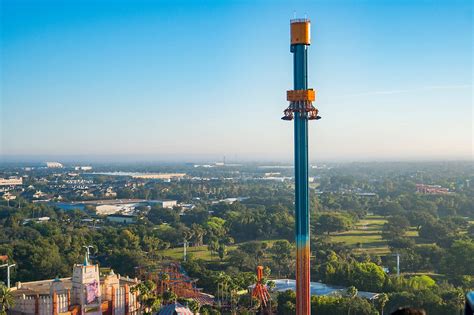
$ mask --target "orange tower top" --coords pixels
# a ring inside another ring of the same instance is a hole
[[[310,34],[310,20],[308,19],[294,19],[290,21],[291,23],[291,45],[300,44],[310,45],[310,39],[311,41]]]

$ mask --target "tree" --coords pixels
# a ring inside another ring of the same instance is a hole
[[[413,289],[417,290],[421,290],[433,288],[436,284],[435,280],[434,280],[430,277],[426,275],[422,275],[420,276],[416,276],[412,277],[409,281],[409,286]]]
[[[188,304],[189,309],[195,314],[199,313],[199,312],[201,305],[195,300],[193,299],[189,301]]]
[[[168,290],[164,292],[162,296],[163,297],[163,301],[167,304],[171,303],[177,300],[177,295],[173,292],[169,290]]]
[[[428,223],[432,223],[436,221],[435,217],[429,213],[424,211],[412,211],[408,213],[407,217],[410,222],[411,225],[416,227],[417,231],[421,231],[420,230],[424,225]]]
[[[454,275],[474,275],[474,241],[469,239],[467,240],[456,240],[451,246],[448,250],[448,253],[445,258],[443,262],[443,269],[447,274]]]
[[[349,230],[352,225],[352,220],[347,216],[337,212],[335,213],[326,213],[322,214],[317,218],[316,223],[316,233],[322,234],[323,233],[327,233],[328,235],[333,232],[337,232]]]
[[[350,305],[352,304],[352,300],[357,296],[358,292],[357,288],[353,286],[351,286],[347,288],[345,293],[346,297],[348,297],[351,301],[351,303],[349,305],[348,312],[347,314],[349,315],[351,310]]]
[[[227,252],[227,250],[225,244],[220,244],[218,250],[218,254],[221,261],[223,261],[224,258]]]
[[[452,231],[444,224],[440,221],[431,221],[425,223],[421,228],[419,232],[419,237],[427,241],[434,242],[441,246],[445,243],[444,240],[451,235],[452,235]]]
[[[286,290],[288,291],[281,292],[278,294],[277,299],[278,305],[277,310],[277,314],[280,315],[291,315],[295,314],[296,308],[295,303],[296,305],[296,294],[295,292],[291,290]]]
[[[176,209],[162,208],[157,206],[153,206],[150,210],[147,216],[147,217],[152,223],[157,224],[161,224],[165,223],[172,224],[179,222],[179,216],[178,211],[174,210]]]
[[[155,282],[148,280],[140,283],[136,286],[131,288],[131,292],[138,291],[139,295],[138,296],[143,313],[149,313],[156,312],[159,308],[161,304],[161,299],[155,295],[156,287]]]
[[[373,211],[381,215],[388,216],[401,214],[405,211],[398,202],[387,202],[377,207]]]
[[[387,294],[386,293],[382,293],[378,295],[376,299],[376,303],[377,303],[380,309],[381,315],[385,314],[384,313],[384,309],[385,305],[388,301],[389,299]]]
[[[193,223],[191,227],[191,229],[193,232],[193,240],[194,246],[202,246],[203,244],[203,239],[205,235],[206,231],[205,230],[201,225],[194,223]]]
[[[245,243],[239,246],[239,249],[253,257],[255,261],[255,265],[253,269],[260,263],[261,259],[263,259],[266,253],[267,247],[268,249],[268,244],[265,242],[260,242],[255,241],[251,242]]]
[[[219,249],[219,244],[217,240],[212,240],[214,241],[210,241],[207,247],[211,254],[211,258],[215,252],[216,253]]]
[[[6,286],[0,285],[0,315],[6,315],[8,310],[12,308],[14,306],[15,302],[13,295],[10,290]]]
[[[389,240],[388,244],[391,249],[414,249],[416,244],[414,240],[408,237],[401,237],[399,238],[394,238]]]
[[[289,241],[285,240],[281,240],[273,243],[273,246],[269,250],[270,254],[273,255],[272,264],[272,268],[277,272],[279,276],[284,275],[282,276],[286,277],[291,274],[292,268],[295,263],[293,256],[293,247]]]
[[[404,217],[399,215],[397,215],[389,218],[387,223],[384,224],[382,231],[382,237],[388,240],[400,239],[400,238],[404,237],[410,226],[409,220]]]
[[[385,283],[387,277],[385,273],[381,267],[371,262],[365,262],[363,263],[356,263],[353,268],[351,277],[354,284],[359,288],[363,290],[375,292],[380,291],[383,287]]]

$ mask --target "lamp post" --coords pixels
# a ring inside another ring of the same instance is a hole
[[[6,267],[7,269],[7,287],[10,288],[10,269],[15,266],[17,265],[15,264],[11,264],[11,265],[7,263],[7,264],[0,265],[0,269],[2,267]]]

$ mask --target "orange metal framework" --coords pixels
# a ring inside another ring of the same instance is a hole
[[[316,93],[317,92],[313,89],[309,89],[305,90],[291,90],[287,91],[287,101],[293,102],[302,101],[307,101],[311,102],[315,101]]]
[[[267,308],[269,302],[271,297],[267,289],[265,284],[263,282],[263,266],[257,266],[257,281],[253,290],[252,295],[254,297],[258,299],[261,303],[262,308]]]

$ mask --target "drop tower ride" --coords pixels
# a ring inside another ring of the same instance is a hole
[[[291,41],[290,50],[293,55],[293,65],[294,89],[287,92],[287,99],[290,103],[287,109],[284,110],[283,120],[294,121],[294,148],[295,182],[295,221],[297,258],[296,267],[296,311],[297,315],[310,315],[310,235],[309,212],[309,190],[308,167],[308,120],[319,120],[318,111],[312,104],[315,99],[315,91],[308,88],[307,71],[307,51],[310,44],[310,19],[295,19],[290,22],[291,34]]]

